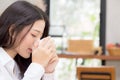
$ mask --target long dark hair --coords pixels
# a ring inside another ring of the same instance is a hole
[[[40,19],[45,21],[45,27],[44,32],[42,38],[46,36],[47,36],[49,25],[48,17],[47,16],[41,9],[36,6],[29,3],[25,1],[16,1],[7,8],[0,17],[0,47],[6,48],[7,49],[11,49],[9,48],[13,47],[14,44],[16,39],[20,33],[27,25],[31,25],[30,29],[28,31],[30,30],[35,21],[40,20]],[[16,58],[14,58],[18,65],[22,74],[23,75],[25,71],[31,62],[31,56],[29,59],[25,59],[21,57],[21,56],[17,54],[15,57]],[[26,32],[26,33],[20,41],[23,39],[28,32]],[[15,37],[14,38],[10,35],[14,35],[15,33]]]

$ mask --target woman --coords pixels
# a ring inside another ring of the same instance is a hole
[[[45,14],[42,10],[35,6],[25,1],[16,1],[16,2],[9,6],[3,13],[0,17],[0,80],[53,80],[53,73],[55,69],[55,67],[58,61],[58,58],[56,54],[56,51],[54,43],[51,37],[45,37],[46,35],[45,33],[47,32],[49,24],[48,20]],[[40,39],[41,37],[41,41]]]

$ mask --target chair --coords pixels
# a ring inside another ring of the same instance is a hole
[[[80,80],[115,80],[115,68],[111,66],[103,66],[99,67],[77,67],[77,72],[76,70],[77,74],[77,79]]]

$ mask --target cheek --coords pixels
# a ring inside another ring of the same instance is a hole
[[[29,58],[30,57],[30,53],[31,53],[29,50],[29,48],[32,48],[34,41],[34,40],[31,36],[27,35],[20,44],[20,45],[17,50],[17,51],[19,54],[20,55],[25,58]]]
[[[30,49],[33,45],[35,40],[33,39],[31,35],[27,35],[23,40],[21,44],[25,46],[28,46]]]

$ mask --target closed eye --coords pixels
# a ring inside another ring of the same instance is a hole
[[[34,37],[36,37],[36,35],[32,34],[30,34]]]

